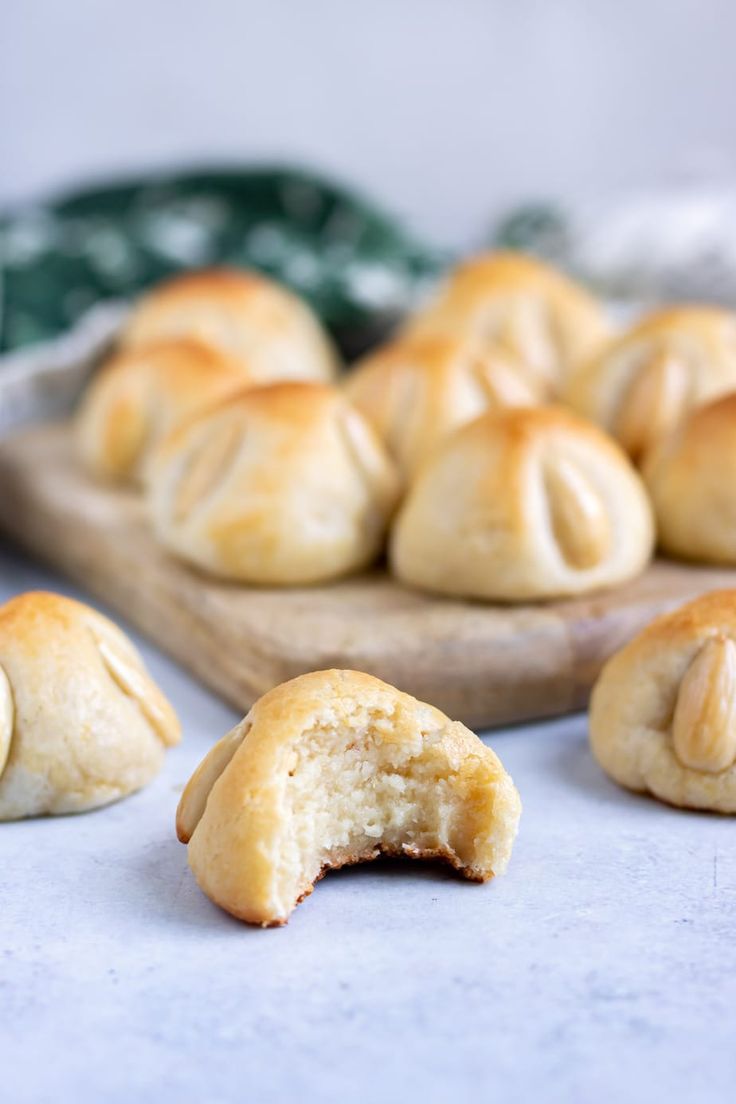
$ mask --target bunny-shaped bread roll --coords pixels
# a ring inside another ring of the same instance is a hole
[[[399,494],[398,476],[374,432],[339,392],[326,385],[292,382],[251,389],[196,418],[170,435],[159,447],[149,466],[148,498],[157,535],[164,545],[182,558],[219,577],[266,585],[313,584],[354,571],[372,562],[382,549],[386,528]]]
[[[548,396],[560,393],[570,372],[597,350],[611,334],[602,305],[583,288],[555,269],[533,257],[513,252],[495,252],[471,258],[454,269],[435,300],[408,321],[405,332],[412,335],[440,334],[447,333],[474,338],[491,351],[506,352],[524,367],[537,392]]]
[[[705,563],[736,565],[736,394],[730,394],[692,411],[678,431],[666,439],[649,454],[642,472],[655,510],[659,544],[665,553]]]
[[[642,463],[651,449],[673,432],[692,408],[736,387],[736,315],[723,309],[701,306],[680,306],[658,311],[648,316],[607,347],[570,377],[564,398],[574,409],[602,426],[616,437],[635,462]]]
[[[0,820],[85,811],[112,802],[146,785],[161,768],[165,748],[179,741],[179,724],[173,710],[146,671],[139,654],[125,635],[109,620],[83,604],[55,594],[28,591],[0,607]]]
[[[192,337],[202,340],[228,355],[242,359],[251,377],[262,383],[283,379],[329,380],[334,376],[338,362],[336,351],[325,330],[306,302],[277,282],[255,271],[218,268],[187,273],[173,277],[144,294],[134,308],[121,337],[122,346],[131,348],[174,337]]]
[[[575,595],[620,583],[640,573],[651,556],[653,541],[651,510],[640,478],[620,448],[600,430],[564,410],[551,407],[506,410],[489,413],[460,428],[446,440],[419,473],[399,513],[392,534],[390,555],[392,568],[401,581],[432,591],[465,597],[509,601],[523,601]]]
[[[593,753],[604,770],[623,787],[649,793],[673,805],[736,814],[736,591],[719,591],[705,595],[654,621],[607,662],[594,688],[590,708],[590,737]]]
[[[245,921],[266,926],[281,925],[327,870],[374,859],[381,854],[443,859],[472,881],[485,881],[506,870],[521,813],[518,793],[497,757],[475,734],[433,708],[364,673],[331,670],[302,675],[271,690],[256,703],[243,721],[211,750],[187,784],[177,812],[177,835],[188,847],[189,863],[202,890],[222,908]]]
[[[181,338],[157,342],[117,354],[95,375],[86,389],[76,421],[77,450],[84,465],[95,476],[111,480],[141,482],[150,453],[165,435],[195,413],[245,387],[251,382],[244,364],[195,339]]]
[[[452,430],[490,409],[508,406],[532,405],[541,400],[541,393],[510,354],[477,347],[475,341],[453,336],[443,335],[398,339],[370,354],[351,371],[346,381],[346,394],[376,431],[405,477],[412,477],[441,440]]]

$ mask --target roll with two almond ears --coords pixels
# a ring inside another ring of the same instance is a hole
[[[615,436],[636,463],[644,462],[648,453],[676,429],[693,408],[736,388],[736,314],[719,308],[702,306],[680,306],[658,311],[646,317],[571,376],[563,397],[575,410],[599,424]]]
[[[81,603],[52,593],[30,592],[14,598],[0,608],[0,820],[91,810],[126,796],[146,785],[161,769],[166,748],[177,743],[181,734],[175,712],[146,671],[140,655],[125,634],[106,618]]]
[[[377,432],[405,478],[411,478],[444,437],[460,425],[493,408],[532,405],[542,400],[542,394],[511,354],[477,346],[475,341],[452,335],[399,338],[365,357],[348,375],[344,391]]]
[[[538,259],[517,252],[494,252],[471,258],[455,268],[433,302],[408,321],[405,332],[418,335],[448,333],[475,338],[492,351],[506,352],[525,368],[535,390],[548,397],[559,395],[570,373],[594,353],[610,336],[610,326],[601,303],[579,284]]]
[[[145,293],[134,307],[120,339],[124,348],[137,348],[157,340],[184,337],[196,338],[235,358],[242,359],[251,377],[261,383],[284,379],[329,380],[335,375],[339,360],[332,341],[306,302],[277,282],[256,271],[216,268],[175,276]]]
[[[256,703],[244,720],[209,752],[188,783],[177,810],[177,835],[188,847],[189,864],[201,889],[223,909],[250,923],[269,927],[284,924],[297,904],[312,891],[315,882],[329,870],[390,855],[444,860],[471,881],[484,882],[504,872],[509,861],[521,811],[519,795],[496,755],[473,732],[431,707],[365,673],[331,670],[302,675],[271,690]]]
[[[634,791],[646,792],[674,806],[736,814],[736,591],[713,591],[654,621],[607,662],[594,688],[590,708],[589,728],[592,751],[602,768],[619,784]]]
[[[549,407],[498,411],[483,416],[454,432],[423,467],[401,507],[391,535],[390,559],[393,572],[405,583],[431,591],[461,597],[517,602],[572,596],[619,584],[639,574],[651,558],[654,534],[651,510],[641,479],[619,446],[599,429],[560,408]]]
[[[301,585],[332,579],[367,566],[382,552],[387,526],[399,496],[399,480],[393,465],[370,427],[340,392],[326,385],[293,382],[253,388],[194,419],[168,436],[150,462],[147,498],[157,536],[163,545],[182,559],[218,577],[263,585]]]

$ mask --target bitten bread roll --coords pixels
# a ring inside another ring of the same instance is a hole
[[[681,306],[659,311],[649,315],[571,376],[564,398],[571,406],[612,433],[637,463],[644,461],[648,452],[675,429],[693,407],[736,388],[736,314],[713,307]]]
[[[252,377],[261,383],[283,379],[326,380],[332,379],[337,367],[336,352],[322,325],[306,303],[278,283],[252,271],[239,271],[222,268],[193,272],[172,278],[144,295],[133,310],[121,338],[123,347],[132,348],[165,338],[192,337],[202,340],[228,355],[241,358]]]
[[[736,565],[736,394],[731,394],[693,411],[681,428],[651,453],[643,471],[654,507],[660,546],[669,554],[706,563]]]
[[[244,921],[265,926],[281,925],[327,870],[388,855],[443,859],[470,880],[482,882],[504,872],[509,860],[521,810],[518,792],[496,755],[472,732],[435,709],[364,673],[332,670],[307,674],[276,687],[259,700],[239,726],[212,748],[187,785],[177,811],[177,835],[188,847],[189,864],[201,889],[221,907]]]
[[[523,601],[575,595],[620,583],[640,573],[650,558],[654,538],[651,510],[640,478],[619,447],[596,427],[559,408],[514,409],[487,414],[453,433],[420,471],[395,522],[391,543],[391,564],[396,575],[406,583],[443,594],[506,601]]]
[[[150,453],[165,435],[195,413],[245,387],[249,381],[247,371],[242,363],[197,340],[184,338],[160,342],[118,354],[95,375],[85,392],[76,422],[77,451],[86,468],[97,477],[122,481],[141,481]]]
[[[258,584],[306,584],[334,578],[368,565],[382,549],[386,527],[399,493],[397,472],[371,429],[339,392],[321,384],[285,383],[252,389],[195,419],[169,436],[156,453],[149,467],[149,500],[156,533],[165,546],[186,560],[220,577]]]
[[[179,742],[180,730],[175,713],[148,674],[135,647],[112,622],[79,602],[47,592],[28,592],[0,607],[0,820],[86,811],[122,798],[147,784],[161,768],[165,748]]]
[[[346,394],[376,431],[405,476],[411,477],[444,437],[452,430],[490,409],[508,406],[531,405],[541,400],[541,393],[525,377],[512,357],[502,352],[477,349],[472,341],[452,336],[430,336],[400,339],[367,356],[347,377]]]
[[[579,285],[537,259],[518,253],[497,252],[475,257],[457,267],[435,301],[409,321],[406,332],[410,334],[433,334],[447,332],[478,338],[490,348],[508,352],[525,367],[534,381],[535,389],[549,396],[558,394],[569,372],[596,351],[610,335],[607,319],[600,303]]]
[[[591,748],[600,765],[616,782],[632,790],[646,792],[673,805],[736,814],[736,591],[711,592],[654,621],[606,664],[593,690],[589,721]]]

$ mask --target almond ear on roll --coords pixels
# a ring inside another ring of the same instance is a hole
[[[175,276],[146,292],[134,307],[121,338],[124,349],[139,348],[158,340],[185,337],[199,339],[229,356],[242,360],[252,379],[264,383],[283,379],[330,380],[335,375],[339,361],[334,345],[319,320],[305,301],[277,282],[258,272],[225,268],[213,268]]]
[[[608,661],[598,679],[591,698],[589,726],[592,751],[603,769],[619,784],[635,791],[647,792],[675,806],[736,814],[736,591],[718,591],[707,594],[654,621]]]
[[[604,502],[582,470],[563,458],[551,460],[546,472],[545,480],[548,503],[553,532],[557,543],[564,557],[571,566],[582,569],[594,567],[602,562],[610,551],[612,543],[609,519],[606,513]]]
[[[444,860],[470,881],[483,882],[503,873],[509,861],[521,811],[519,795],[496,755],[473,732],[434,709],[368,674],[335,670],[305,674],[264,694],[241,724],[212,748],[187,785],[177,811],[177,835],[188,847],[189,864],[201,889],[222,908],[244,921],[268,927],[285,924],[294,908],[329,870],[389,855]]]
[[[5,766],[10,749],[14,725],[15,711],[12,690],[10,683],[4,669],[0,665],[0,777]]]
[[[398,514],[392,534],[390,555],[393,572],[404,582],[431,591],[465,597],[504,601],[527,601],[575,595],[619,584],[641,572],[650,559],[654,538],[651,511],[641,479],[619,447],[601,431],[564,410],[550,407],[499,411],[485,415],[460,428],[445,441],[418,474]]]
[[[678,431],[651,451],[643,467],[643,474],[654,507],[660,547],[667,554],[698,562],[723,565],[736,565],[736,392],[693,410]]]
[[[566,402],[580,413],[601,425],[614,435],[637,464],[644,463],[651,452],[680,426],[691,409],[736,388],[736,315],[720,308],[685,306],[660,310],[646,317],[571,375],[563,396]]]
[[[610,337],[610,327],[601,304],[581,286],[542,261],[522,253],[498,252],[476,256],[462,263],[453,270],[433,302],[410,319],[404,332],[411,336],[448,334],[474,339],[489,350],[507,354],[522,366],[536,393],[542,398],[560,394],[570,373],[601,346]]]
[[[398,339],[370,354],[357,364],[347,377],[345,391],[349,399],[361,412],[382,440],[404,476],[410,479],[440,442],[454,429],[488,410],[510,406],[533,405],[542,400],[542,391],[513,356],[501,350],[478,346],[478,342],[460,337],[443,335]]]
[[[399,480],[393,465],[373,431],[342,394],[326,385],[291,382],[250,389],[195,418],[166,437],[149,465],[147,499],[157,536],[163,545],[188,563],[219,577],[260,585],[300,585],[333,579],[369,565],[383,549],[387,526],[399,496]]]
[[[711,637],[696,655],[681,682],[676,701],[672,729],[675,755],[683,765],[696,770],[719,773],[732,765],[736,759],[736,645],[728,636]]]

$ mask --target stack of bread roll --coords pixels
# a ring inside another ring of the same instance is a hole
[[[384,554],[398,581],[435,594],[486,601],[527,602],[573,596],[622,584],[646,568],[658,537],[663,552],[704,562],[736,563],[736,316],[713,307],[671,306],[615,334],[600,302],[565,276],[526,256],[493,253],[459,265],[431,303],[342,377],[333,343],[304,302],[256,273],[217,270],[181,276],[147,294],[133,310],[114,356],[93,378],[76,417],[78,456],[91,475],[144,496],[155,535],[167,550],[199,572],[252,586],[321,584],[370,566]],[[253,924],[281,924],[327,869],[387,854],[443,858],[472,881],[504,872],[521,814],[517,791],[495,755],[462,725],[365,673],[332,671],[306,674],[269,692],[205,758],[181,797],[176,826],[200,886],[222,907]],[[177,718],[127,637],[94,611],[58,596],[31,593],[0,608],[0,820],[94,808],[138,790],[153,778],[180,732]],[[592,696],[591,735],[595,756],[616,782],[682,805],[736,812],[736,592],[707,597],[656,622],[608,663]]]
[[[114,358],[92,379],[77,418],[78,451],[95,477],[137,485],[145,496],[156,537],[172,553],[201,572],[252,585],[305,585],[329,581],[370,566],[386,552],[390,569],[402,583],[440,594],[488,601],[525,602],[577,595],[623,583],[640,573],[651,558],[657,532],[664,552],[710,562],[736,562],[736,481],[726,472],[732,453],[730,426],[736,411],[736,319],[730,312],[710,307],[671,306],[616,334],[601,303],[563,274],[522,254],[494,253],[466,261],[451,272],[436,296],[389,340],[338,378],[339,360],[330,340],[307,304],[258,273],[215,270],[178,277],[148,293],[133,310]]]

